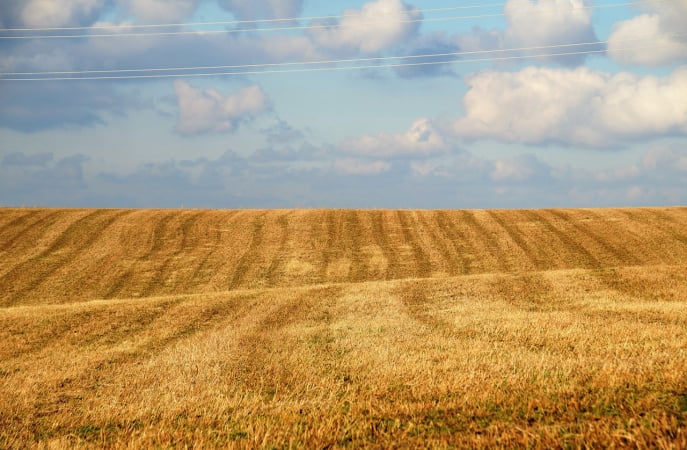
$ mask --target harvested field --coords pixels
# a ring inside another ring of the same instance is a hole
[[[0,286],[0,306],[66,303],[90,300],[223,292],[231,290],[423,278],[437,278],[479,274],[619,267],[687,264],[687,208],[630,210],[432,211],[397,211],[273,210],[269,211],[109,210],[2,210],[0,217]]]
[[[24,448],[204,446],[249,448],[294,447],[588,447],[687,448],[687,208],[455,211],[262,210],[238,211],[0,209],[0,447]]]

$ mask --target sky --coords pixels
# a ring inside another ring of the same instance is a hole
[[[0,9],[0,206],[182,208],[521,208],[687,205],[687,0],[499,0],[480,2],[472,0],[3,0]]]

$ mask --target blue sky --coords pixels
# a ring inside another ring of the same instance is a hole
[[[687,199],[687,0],[610,1],[564,0],[506,0],[490,2],[435,0],[402,1],[242,0],[5,0],[0,14],[0,205],[74,207],[292,208],[297,207],[420,208],[498,208],[684,205]],[[261,72],[256,74],[197,76],[214,72],[199,66],[239,66],[221,72]],[[52,80],[48,78],[87,78],[95,75],[120,79]],[[321,66],[302,62],[356,60]],[[148,24],[177,24],[166,28],[140,28]],[[45,37],[70,34],[82,35],[74,39]],[[381,65],[431,63],[388,68]],[[150,69],[193,68],[182,72]],[[129,78],[133,76],[166,75],[160,78]],[[211,26],[196,24],[210,21],[226,22]],[[264,19],[294,19],[285,21],[255,22]],[[274,73],[288,69],[305,69],[297,72]],[[46,30],[82,26],[77,30]],[[104,72],[126,69],[141,72]],[[31,35],[32,39],[6,39]]]

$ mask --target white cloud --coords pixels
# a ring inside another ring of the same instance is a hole
[[[435,158],[409,161],[408,165],[414,177],[429,179],[433,178],[438,179],[451,180],[460,184],[481,183],[487,183],[494,166],[493,161],[478,157],[468,151],[462,151],[464,152],[441,155]]]
[[[310,35],[316,45],[333,52],[350,53],[360,52],[373,53],[392,47],[400,43],[416,32],[419,27],[419,22],[410,22],[408,21],[421,19],[421,13],[416,9],[405,4],[400,0],[378,0],[364,4],[361,10],[350,9],[345,11],[341,20],[325,28],[316,28],[310,31]],[[315,24],[325,24],[323,21]]]
[[[579,0],[555,0],[531,2],[530,0],[509,0],[506,4],[504,11],[508,22],[508,27],[505,32],[504,38],[507,45],[514,47],[526,47],[550,45],[565,43],[592,42],[596,40],[591,18],[591,9],[584,9],[592,2]],[[560,49],[555,49],[551,52],[560,52]],[[538,50],[536,54],[542,54]]]
[[[24,3],[19,15],[22,25],[29,27],[56,27],[81,25],[86,21],[95,19],[98,12],[102,9],[105,4],[105,0],[29,0]]]
[[[336,159],[334,163],[334,169],[337,173],[345,175],[377,175],[391,169],[391,163],[384,161],[372,161],[348,158],[341,159]]]
[[[178,99],[179,115],[176,131],[184,135],[190,135],[206,133],[218,133],[235,131],[240,122],[250,119],[270,109],[269,100],[266,94],[256,85],[242,89],[232,94],[224,95],[214,89],[202,90],[194,87],[183,81],[177,81],[174,85]]]
[[[687,60],[687,47],[684,40],[684,29],[687,22],[687,0],[673,0],[668,2],[662,2],[653,6],[655,12],[641,15],[617,24],[609,39],[608,48],[609,55],[615,60],[621,63],[652,66],[659,66]],[[676,33],[683,36],[676,36]]]
[[[531,155],[521,155],[511,158],[495,160],[489,177],[496,182],[520,182],[529,180],[538,175],[546,172],[548,168],[535,157]]]
[[[610,183],[634,179],[641,175],[640,168],[635,165],[629,165],[631,166],[618,167],[610,169],[601,170],[594,172],[594,177],[597,182]]]
[[[613,76],[586,68],[570,70],[530,67],[514,73],[491,71],[480,73],[467,79],[469,90],[464,98],[465,115],[454,123],[453,130],[458,136],[468,139],[490,138],[506,142],[537,144],[553,142],[594,147],[612,146],[624,140],[658,137],[670,134],[687,134],[687,65],[667,77],[641,76],[622,72]]]
[[[445,75],[450,76],[454,76],[451,63],[458,58],[447,54],[459,52],[461,49],[452,37],[443,32],[433,32],[420,35],[413,39],[411,43],[405,47],[399,56],[409,56],[397,61],[401,63],[410,63],[410,66],[400,67],[395,67],[394,70],[400,77],[405,78],[436,76]],[[444,56],[415,58],[419,55],[426,55],[428,54],[444,54]],[[430,65],[411,65],[418,62],[427,63],[433,63]]]
[[[504,8],[507,25],[506,30],[485,30],[478,28],[469,33],[456,36],[455,40],[462,50],[471,51],[540,47],[563,44],[593,42],[597,41],[591,18],[591,10],[585,7],[591,2],[580,0],[541,0],[533,2],[529,0],[508,0]],[[553,48],[509,52],[507,56],[522,55],[550,55],[567,51],[563,48]],[[555,61],[566,64],[582,64],[586,55],[569,55],[567,56],[549,56]],[[590,45],[583,47],[570,48],[569,51],[600,49],[599,45]]]
[[[104,81],[100,83],[18,83],[10,89],[0,89],[0,128],[12,129],[30,133],[53,128],[81,129],[95,126],[106,125],[111,117],[125,117],[132,111],[143,111],[152,107],[152,103],[145,94],[123,88],[115,84]]]
[[[234,41],[227,45],[227,51],[237,51],[232,46],[240,45],[252,51],[252,55],[263,54],[266,61],[285,62],[323,59],[328,57],[315,49],[313,44],[308,37],[299,35],[287,36],[262,36],[248,40]]]
[[[438,161],[431,161],[422,160],[418,161],[411,161],[409,166],[411,170],[414,175],[422,177],[431,176],[448,176],[449,174],[443,172],[442,169],[443,164]]]
[[[128,11],[135,16],[146,21],[162,23],[184,19],[192,16],[198,4],[198,0],[120,0],[121,5]]]
[[[685,149],[679,150],[672,146],[658,145],[649,149],[644,156],[642,160],[642,167],[646,170],[675,171],[687,173],[687,150]]]
[[[239,20],[281,18],[290,18],[298,16],[302,8],[303,0],[220,0],[220,4],[225,8],[231,11]]]
[[[445,152],[450,148],[441,133],[428,118],[420,118],[415,121],[406,133],[392,134],[382,132],[375,136],[368,135],[358,138],[348,140],[341,145],[343,151],[373,158],[412,157],[420,157]]]

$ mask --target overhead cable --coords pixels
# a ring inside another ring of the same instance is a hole
[[[555,57],[605,53],[606,49],[553,53],[533,55],[519,55],[499,57],[476,58],[460,60],[451,59],[444,61],[437,61],[410,63],[403,63],[376,65],[346,66],[318,67],[249,71],[198,73],[183,74],[185,73],[140,75],[120,75],[73,77],[54,77],[14,78],[0,78],[0,81],[70,81],[97,80],[119,80],[142,79],[185,78],[228,76],[277,74],[317,72],[374,69],[427,66],[447,64],[463,64],[479,62],[491,62]],[[668,45],[669,44],[659,44],[657,45],[648,45],[618,48],[613,51],[627,51],[651,49]],[[680,43],[686,46],[687,43]]]
[[[0,77],[13,76],[67,75],[107,74],[128,73],[173,72],[230,69],[247,69],[294,66],[324,65],[341,64],[359,62],[363,62],[433,58],[442,57],[456,57],[487,54],[518,52],[598,45],[606,45],[610,41],[591,41],[586,42],[523,47],[499,49],[449,52],[409,55],[371,57],[328,60],[320,60],[285,62],[250,64],[176,67],[113,69],[87,70],[61,71],[23,72],[0,72]],[[642,36],[617,40],[615,42],[630,42],[646,40],[648,36]],[[674,37],[685,37],[687,34],[672,33],[667,36]]]
[[[319,20],[340,19],[350,17],[355,17],[358,15],[350,14],[343,14],[341,15],[332,15],[300,17],[244,20],[214,21],[169,23],[149,24],[101,25],[66,27],[19,28],[12,28],[0,29],[0,32],[18,32],[41,31],[68,31],[89,30],[118,29],[124,27],[133,29],[150,28],[197,27],[208,26],[231,25],[255,24]],[[483,9],[495,7],[504,7],[505,3],[489,3],[491,4],[469,5],[450,7],[406,10],[394,11],[394,13],[408,14],[415,13],[445,12],[450,11],[473,9]]]
[[[156,32],[133,32],[111,33],[82,34],[38,35],[0,36],[0,40],[55,39],[113,38],[134,37],[152,37],[193,35],[200,36],[207,35],[241,33],[308,30],[315,29],[331,29],[333,24],[310,24],[308,25],[301,25],[261,28],[238,28],[218,30],[187,30]],[[522,12],[497,13],[467,16],[454,16],[430,18],[420,18],[395,20],[394,23],[421,23],[467,20],[500,17],[508,15],[517,15],[532,14],[531,10],[527,12],[523,7]],[[577,11],[619,7],[643,4],[649,1],[665,1],[663,0],[635,0],[635,1],[602,5],[589,5],[567,9],[553,8],[536,11],[536,14],[546,14],[564,11]],[[357,26],[377,25],[390,22],[387,20],[360,21]],[[119,29],[126,29],[127,25],[121,25]]]

